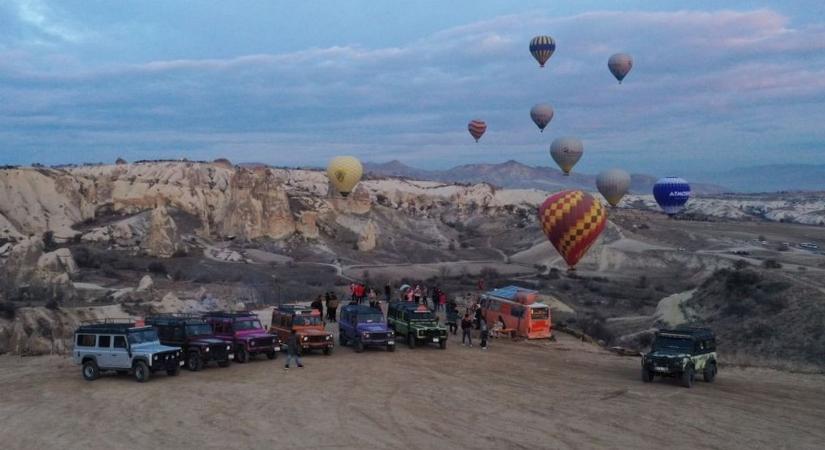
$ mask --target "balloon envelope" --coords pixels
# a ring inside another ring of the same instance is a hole
[[[611,206],[617,206],[624,195],[628,192],[631,182],[630,174],[623,170],[619,169],[609,169],[598,174],[596,181],[597,188]]]
[[[632,68],[633,64],[633,59],[629,54],[623,53],[616,53],[609,58],[608,67],[610,71],[618,81],[620,84]]]
[[[543,131],[544,129],[549,123],[553,118],[554,114],[554,110],[551,105],[547,104],[538,104],[531,107],[530,115],[535,124]]]
[[[658,180],[653,187],[653,194],[655,199],[661,208],[666,214],[671,215],[676,214],[682,210],[689,199],[691,190],[689,185],[684,179],[676,177],[665,177]]]
[[[530,52],[540,65],[540,67],[544,67],[544,65],[553,54],[555,50],[555,43],[552,37],[548,36],[536,36],[531,40],[529,48]]]
[[[601,203],[590,195],[578,190],[560,192],[552,195],[543,202],[539,209],[539,221],[546,236],[569,266],[573,268],[595,242],[600,234],[606,226],[607,214]]]
[[[562,137],[554,140],[551,145],[550,150],[550,154],[553,159],[562,170],[568,176],[573,167],[579,160],[583,153],[583,144],[579,139],[572,137]]]
[[[361,179],[363,173],[363,169],[361,163],[357,158],[350,156],[340,156],[332,159],[328,165],[327,172],[328,177],[333,186],[344,196],[347,196]]]
[[[487,128],[486,122],[478,119],[469,121],[468,128],[469,133],[473,136],[476,142],[480,139],[485,132]]]

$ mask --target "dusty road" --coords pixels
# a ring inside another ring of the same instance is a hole
[[[211,368],[198,373],[182,372],[177,379],[160,375],[140,385],[127,376],[106,376],[92,383],[82,381],[80,370],[63,357],[0,357],[0,444],[5,449],[62,448],[413,448],[721,448],[820,448],[825,440],[825,377],[782,373],[768,370],[723,368],[715,384],[698,383],[690,391],[666,380],[644,385],[640,380],[638,358],[621,358],[561,335],[560,342],[528,343],[494,342],[488,351],[460,346],[454,339],[444,352],[434,348],[398,349],[394,354],[376,350],[357,355],[350,348],[337,348],[332,356],[313,355],[305,358],[305,369],[282,370],[283,355],[274,362],[263,359],[222,369]]]

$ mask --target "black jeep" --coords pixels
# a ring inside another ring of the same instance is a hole
[[[209,323],[197,316],[182,314],[153,315],[146,319],[146,323],[155,327],[158,331],[159,339],[164,345],[177,346],[182,348],[186,368],[192,371],[198,371],[211,361],[216,361],[219,367],[226,367],[230,364],[231,352],[231,346],[222,339],[215,337]]]
[[[714,333],[708,328],[678,328],[670,330],[660,330],[656,332],[651,351],[642,355],[642,369],[641,373],[643,382],[651,382],[657,376],[675,377],[679,378],[683,386],[690,388],[693,384],[695,375],[700,372],[706,382],[712,382],[715,378],[717,371],[717,364],[716,341]]]

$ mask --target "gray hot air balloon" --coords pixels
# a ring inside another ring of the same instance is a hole
[[[573,167],[579,160],[583,153],[583,144],[579,139],[572,137],[560,137],[553,141],[550,148],[550,154],[553,159],[562,170],[564,175],[568,175]]]
[[[631,177],[626,171],[619,169],[609,169],[598,174],[596,181],[597,188],[611,206],[617,206],[624,195],[628,192],[631,181]]]
[[[621,85],[622,81],[632,68],[633,64],[633,59],[629,54],[623,53],[616,53],[609,58],[608,67],[610,71]]]
[[[531,108],[530,115],[532,119],[542,132],[552,119],[554,115],[554,110],[551,105],[547,104],[536,104]]]

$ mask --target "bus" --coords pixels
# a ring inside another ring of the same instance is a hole
[[[508,286],[487,292],[480,297],[480,304],[482,313],[491,329],[501,316],[504,321],[506,328],[516,330],[516,335],[529,339],[551,338],[551,314],[549,306],[537,301],[537,291],[514,286]]]

